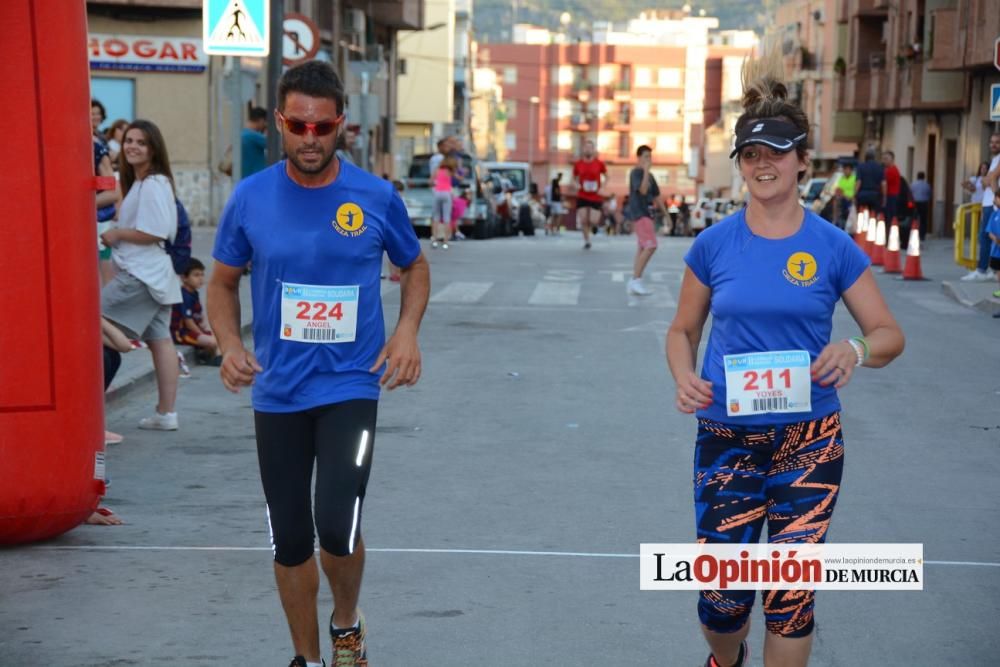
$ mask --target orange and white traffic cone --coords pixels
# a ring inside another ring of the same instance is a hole
[[[877,225],[876,218],[873,216],[869,218],[866,234],[864,249],[866,254],[871,258],[873,257],[874,248],[877,234]]]
[[[893,217],[891,223],[886,250],[885,251],[883,272],[893,274],[901,273],[899,228],[897,219]]]
[[[862,208],[858,213],[854,230],[852,230],[854,240],[858,246],[864,250],[865,246],[865,239],[867,231],[868,215],[868,211],[866,208]]]
[[[875,240],[871,256],[871,261],[874,266],[882,266],[884,263],[886,239],[886,227],[884,217],[880,215],[877,220]]]
[[[920,246],[919,227],[918,223],[915,219],[911,226],[905,263],[902,278],[904,280],[925,280],[922,272],[920,258]]]

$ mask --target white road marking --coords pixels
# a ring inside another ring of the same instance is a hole
[[[477,303],[493,285],[493,282],[470,282],[456,281],[449,284],[430,298],[430,303]]]
[[[365,547],[367,552],[470,555],[537,556],[587,558],[640,558],[638,553],[581,552],[489,549],[423,548],[389,548]],[[167,546],[115,545],[83,545],[69,546],[44,545],[13,547],[7,551],[22,550],[55,551],[176,551],[199,552],[256,552],[271,551],[270,547],[208,546]],[[923,560],[925,565],[980,567],[991,567],[1000,568],[1000,562]]]
[[[571,283],[539,282],[536,286],[529,300],[529,304],[534,305],[575,305],[579,302],[580,288],[580,283]]]

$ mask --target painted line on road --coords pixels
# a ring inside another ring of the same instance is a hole
[[[451,303],[466,304],[478,302],[493,285],[493,282],[476,282],[456,281],[449,284],[430,298],[430,303]]]
[[[580,294],[580,283],[574,283],[544,282],[539,282],[536,286],[532,294],[529,299],[529,304],[538,305],[575,305],[578,303]]]
[[[402,548],[388,548],[366,547],[367,552],[467,555],[541,556],[587,558],[640,558],[638,553],[614,553],[486,549]],[[57,551],[180,551],[203,552],[272,552],[271,547],[207,546],[101,545],[50,545],[34,547],[28,546],[24,548]],[[924,560],[925,565],[991,567],[1000,568],[1000,562],[954,561]]]

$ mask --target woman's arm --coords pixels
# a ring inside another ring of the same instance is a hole
[[[704,325],[710,310],[711,289],[700,281],[690,269],[686,268],[682,283],[675,317],[667,332],[666,341],[666,354],[669,367],[677,386],[676,405],[679,410],[686,413],[692,413],[700,407],[705,407],[713,401],[712,384],[695,373],[698,349]]]

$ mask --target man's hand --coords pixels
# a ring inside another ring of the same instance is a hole
[[[111,228],[102,233],[100,237],[103,244],[109,248],[116,246],[120,239],[120,233],[118,229]]]
[[[241,387],[253,385],[255,374],[264,371],[258,363],[253,353],[241,347],[225,352],[220,369],[220,377],[226,389],[234,393],[238,393]]]
[[[386,369],[379,383],[391,391],[400,385],[413,386],[418,381],[421,373],[421,359],[416,334],[396,329],[396,333],[390,338],[380,353],[374,365],[368,370],[374,374],[387,362]]]

